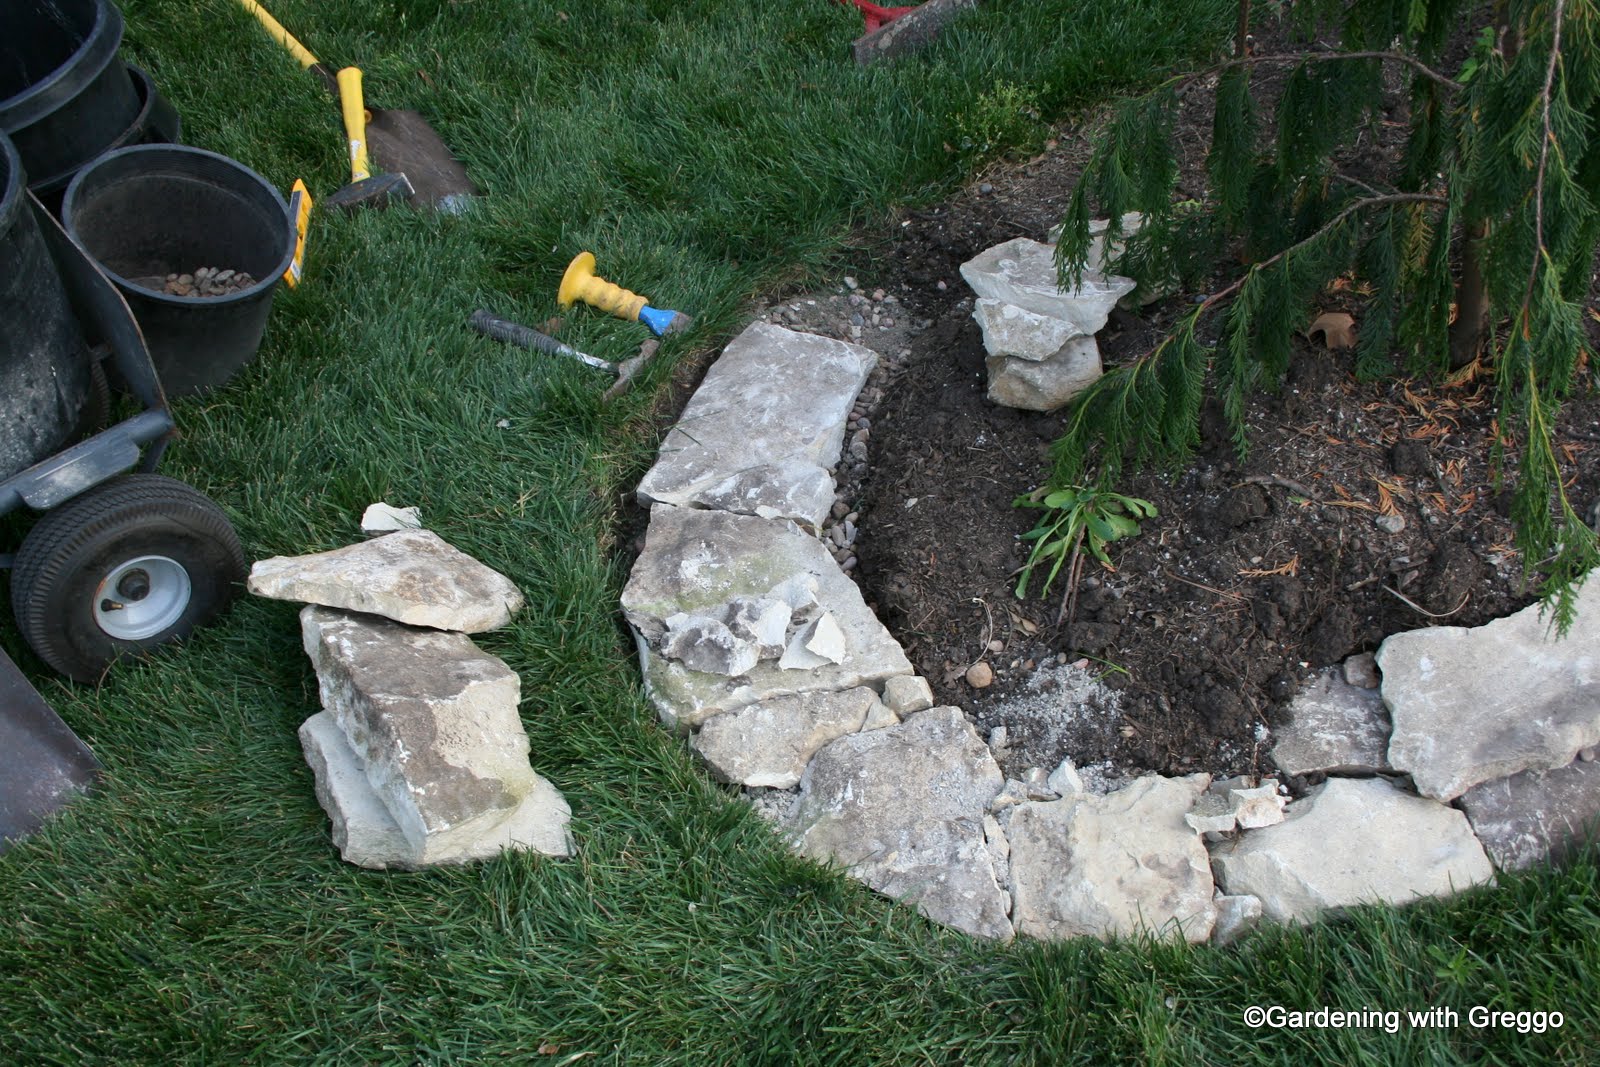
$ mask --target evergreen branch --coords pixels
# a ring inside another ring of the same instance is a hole
[[[1373,59],[1396,62],[1408,66],[1452,93],[1465,88],[1462,84],[1440,73],[1413,56],[1392,51],[1326,52],[1305,51],[1289,53],[1280,53],[1231,59],[1175,81],[1180,83],[1180,92],[1186,91],[1189,85],[1203,78],[1237,67],[1271,63],[1301,63]]]
[[[1448,198],[1432,194],[1402,193],[1365,198],[1351,203],[1311,235],[1251,267],[1248,272],[1223,290],[1209,296],[1199,306],[1195,313],[1197,317],[1238,292],[1253,274],[1270,267],[1320,238],[1359,211],[1369,208],[1402,203],[1425,203],[1448,204]]]
[[[1544,239],[1544,192],[1548,169],[1550,147],[1554,139],[1551,117],[1551,103],[1556,71],[1559,64],[1565,0],[1556,0],[1552,20],[1552,35],[1550,52],[1540,99],[1543,133],[1534,185],[1534,243],[1535,251],[1524,293],[1523,306],[1525,311],[1531,302],[1540,265],[1548,256]]]

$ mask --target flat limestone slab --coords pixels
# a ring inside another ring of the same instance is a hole
[[[299,731],[302,748],[314,775],[317,799],[332,821],[332,839],[345,861],[369,869],[413,870],[425,866],[417,849],[407,839],[366,778],[365,771],[330,713],[323,711],[308,718]],[[570,807],[547,780],[537,776],[535,787],[516,809],[473,846],[442,862],[458,863],[492,858],[504,850],[528,849],[556,857],[572,856],[574,849],[569,830]]]
[[[1137,283],[1129,278],[1102,275],[1086,270],[1077,290],[1060,290],[1055,263],[1055,247],[1025,238],[1017,238],[990,248],[960,266],[960,274],[980,297],[1012,304],[1035,314],[1068,320],[1085,334],[1094,334],[1104,327],[1111,309],[1121,298],[1136,288]]]
[[[991,355],[985,361],[988,378],[987,398],[1000,405],[1024,410],[1051,411],[1061,407],[1102,377],[1103,369],[1097,343],[1093,337],[1081,337],[1066,343],[1058,353],[1040,361]]]
[[[1219,886],[1229,895],[1253,895],[1261,898],[1265,916],[1277,922],[1311,922],[1324,911],[1369,903],[1403,904],[1424,896],[1448,896],[1467,887],[1493,881],[1493,868],[1462,813],[1439,802],[1402,791],[1384,779],[1331,779],[1290,806],[1285,822],[1243,834],[1239,840],[1219,843],[1212,848],[1212,864]]]
[[[1477,786],[1465,792],[1459,800],[1476,834],[1498,869],[1517,870],[1548,862],[1563,862],[1590,839],[1590,834],[1600,834],[1600,763],[1580,761],[1554,770],[1525,772]]]
[[[802,777],[799,796],[785,824],[798,852],[822,861],[836,861],[874,890],[914,905],[927,918],[978,937],[1009,941],[1013,933],[984,828],[988,808],[1004,784],[1000,769],[959,708],[941,707],[917,713],[898,725],[840,738],[818,752]]]
[[[657,505],[652,511],[645,547],[635,564],[622,596],[623,612],[636,634],[648,694],[666,725],[676,729],[694,728],[722,712],[787,695],[840,691],[864,685],[876,687],[892,676],[913,674],[912,666],[898,643],[865,604],[859,589],[840,568],[820,541],[787,522],[719,512]],[[731,677],[693,671],[660,655],[656,647],[666,629],[665,620],[677,614],[716,616],[732,597],[765,597],[786,580],[815,580],[818,611],[829,613],[843,634],[843,661],[787,671],[772,660],[761,660],[747,674]]]
[[[1274,731],[1277,740],[1271,757],[1285,774],[1299,775],[1317,772],[1350,774],[1371,773],[1390,770],[1387,755],[1391,726],[1389,716],[1376,690],[1355,687],[1344,680],[1342,667],[1326,668],[1305,685],[1289,705],[1290,724]]]
[[[430,530],[402,530],[333,551],[302,556],[269,558],[253,564],[247,588],[256,595],[379,615],[409,625],[474,634],[504,626],[525,600],[511,580],[456,549]]]
[[[792,519],[820,526],[833,501],[833,484],[827,470],[838,462],[851,406],[877,361],[876,353],[862,346],[757,322],[734,339],[715,362],[661,446],[659,458],[637,489],[642,504],[662,503]]]
[[[1379,648],[1377,658],[1382,674],[1381,694],[1395,725],[1387,754],[1393,767],[1410,773],[1421,794],[1448,801],[1478,784],[1532,769],[1554,769],[1571,763],[1579,751],[1600,741],[1600,580],[1592,575],[1577,594],[1577,617],[1565,639],[1556,640],[1549,618],[1539,618],[1539,604],[1477,628],[1432,627],[1391,636]]]
[[[1026,802],[1013,809],[1006,830],[1011,849],[1012,918],[1019,934],[1052,941],[1081,936],[1126,937],[1146,932],[1196,943],[1210,938],[1217,915],[1209,860],[1204,845],[1183,818],[1210,783],[1209,775],[1201,774],[1175,779],[1149,775],[1104,796],[1081,793],[1052,802]]]
[[[419,863],[447,861],[472,849],[476,840],[501,822],[536,788],[535,776],[529,764],[529,743],[517,712],[521,680],[503,662],[482,652],[465,635],[405,627],[381,618],[310,606],[301,612],[304,645],[316,668],[323,707],[332,713],[377,794],[416,851]]]
[[[814,753],[832,740],[862,730],[878,698],[871,688],[859,687],[840,693],[820,693],[781,697],[725,713],[709,720],[691,740],[691,745],[706,761],[716,778],[747,786],[786,789],[796,785]]]

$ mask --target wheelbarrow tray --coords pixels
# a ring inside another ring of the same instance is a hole
[[[0,481],[0,515],[24,506],[43,512],[134,466],[152,469],[175,427],[156,373],[132,313],[118,291],[30,193],[29,202],[77,316],[86,333],[109,349],[111,366],[145,410]],[[37,829],[46,817],[94,784],[101,766],[90,750],[39,694],[8,655],[0,650],[0,850]]]

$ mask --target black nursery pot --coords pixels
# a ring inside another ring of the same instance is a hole
[[[25,179],[18,155],[9,140],[0,134],[0,481],[48,456],[75,435],[89,390],[89,354],[63,287],[24,191]]]
[[[68,234],[85,249],[123,293],[142,330],[163,387],[169,395],[192,395],[220,387],[253,359],[261,343],[276,287],[292,258],[295,244],[292,221],[284,198],[258,173],[227,157],[199,149],[173,145],[145,145],[110,152],[87,165],[67,187],[61,217]],[[170,273],[191,273],[200,266],[246,271],[257,280],[251,287],[220,297],[174,296],[135,283],[132,279],[163,279]]]
[[[135,87],[139,108],[132,123],[110,143],[102,147],[102,151],[111,151],[132,145],[159,143],[176,143],[181,141],[181,119],[173,106],[159,91],[150,76],[139,67],[130,65],[127,69]],[[64,193],[80,166],[74,166],[70,171],[51,177],[40,177],[30,174],[29,188],[47,209],[59,217]]]
[[[110,146],[136,120],[141,104],[134,84],[117,53],[125,26],[120,12],[107,0],[5,0],[0,5],[0,129],[11,138],[28,173],[40,179],[71,172]]]

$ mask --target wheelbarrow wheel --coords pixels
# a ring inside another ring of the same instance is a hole
[[[49,666],[76,681],[97,683],[111,662],[184,637],[220,613],[232,600],[245,573],[245,558],[235,531],[217,505],[187,484],[157,474],[134,474],[110,481],[45,514],[30,532],[17,553],[12,578],[12,607],[24,639]]]

